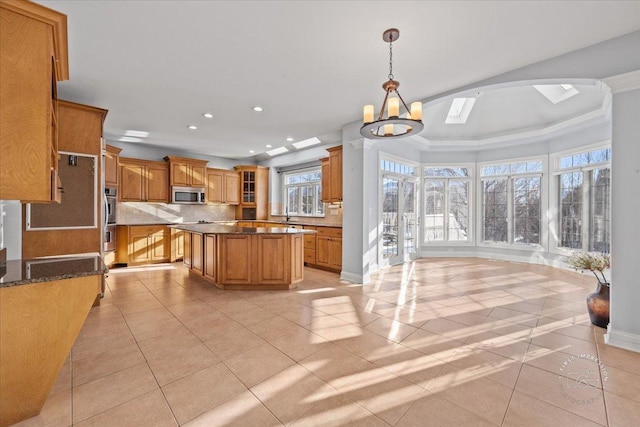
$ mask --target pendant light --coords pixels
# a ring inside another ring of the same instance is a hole
[[[374,105],[365,105],[363,112],[363,125],[360,130],[361,135],[370,139],[399,138],[419,133],[424,127],[422,120],[422,102],[413,102],[410,109],[398,92],[399,82],[394,79],[392,61],[392,45],[399,37],[399,29],[392,28],[387,30],[383,34],[383,40],[389,43],[389,71],[388,80],[382,86],[385,92],[385,95],[377,120],[374,120]],[[408,116],[406,118],[400,117],[400,107],[403,106]],[[387,114],[386,118],[384,117],[385,109],[387,110]],[[393,97],[394,93],[398,97]]]

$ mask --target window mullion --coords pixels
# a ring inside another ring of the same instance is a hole
[[[515,224],[514,211],[514,199],[515,195],[514,188],[514,179],[510,175],[507,179],[507,243],[513,244],[514,240],[514,228]]]
[[[592,189],[591,191],[592,170],[588,171],[583,171],[582,213],[581,221],[582,225],[581,229],[582,243],[582,250],[588,251],[591,246],[592,241],[591,224],[590,218],[592,209],[591,202]]]

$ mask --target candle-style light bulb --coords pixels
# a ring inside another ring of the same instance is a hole
[[[374,106],[372,105],[365,105],[363,109],[363,121],[366,125],[366,123],[370,123],[374,121],[373,116],[374,118]]]
[[[395,97],[388,99],[388,117],[398,117],[399,115],[399,99]]]

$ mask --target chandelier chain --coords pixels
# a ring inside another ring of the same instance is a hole
[[[394,76],[393,74],[392,61],[392,57],[393,53],[392,50],[393,36],[390,36],[389,49],[389,74],[388,76],[389,80],[393,80]]]

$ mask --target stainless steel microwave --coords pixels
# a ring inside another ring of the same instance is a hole
[[[205,204],[206,201],[205,190],[204,188],[196,187],[184,187],[172,186],[171,189],[171,202],[178,204]]]

